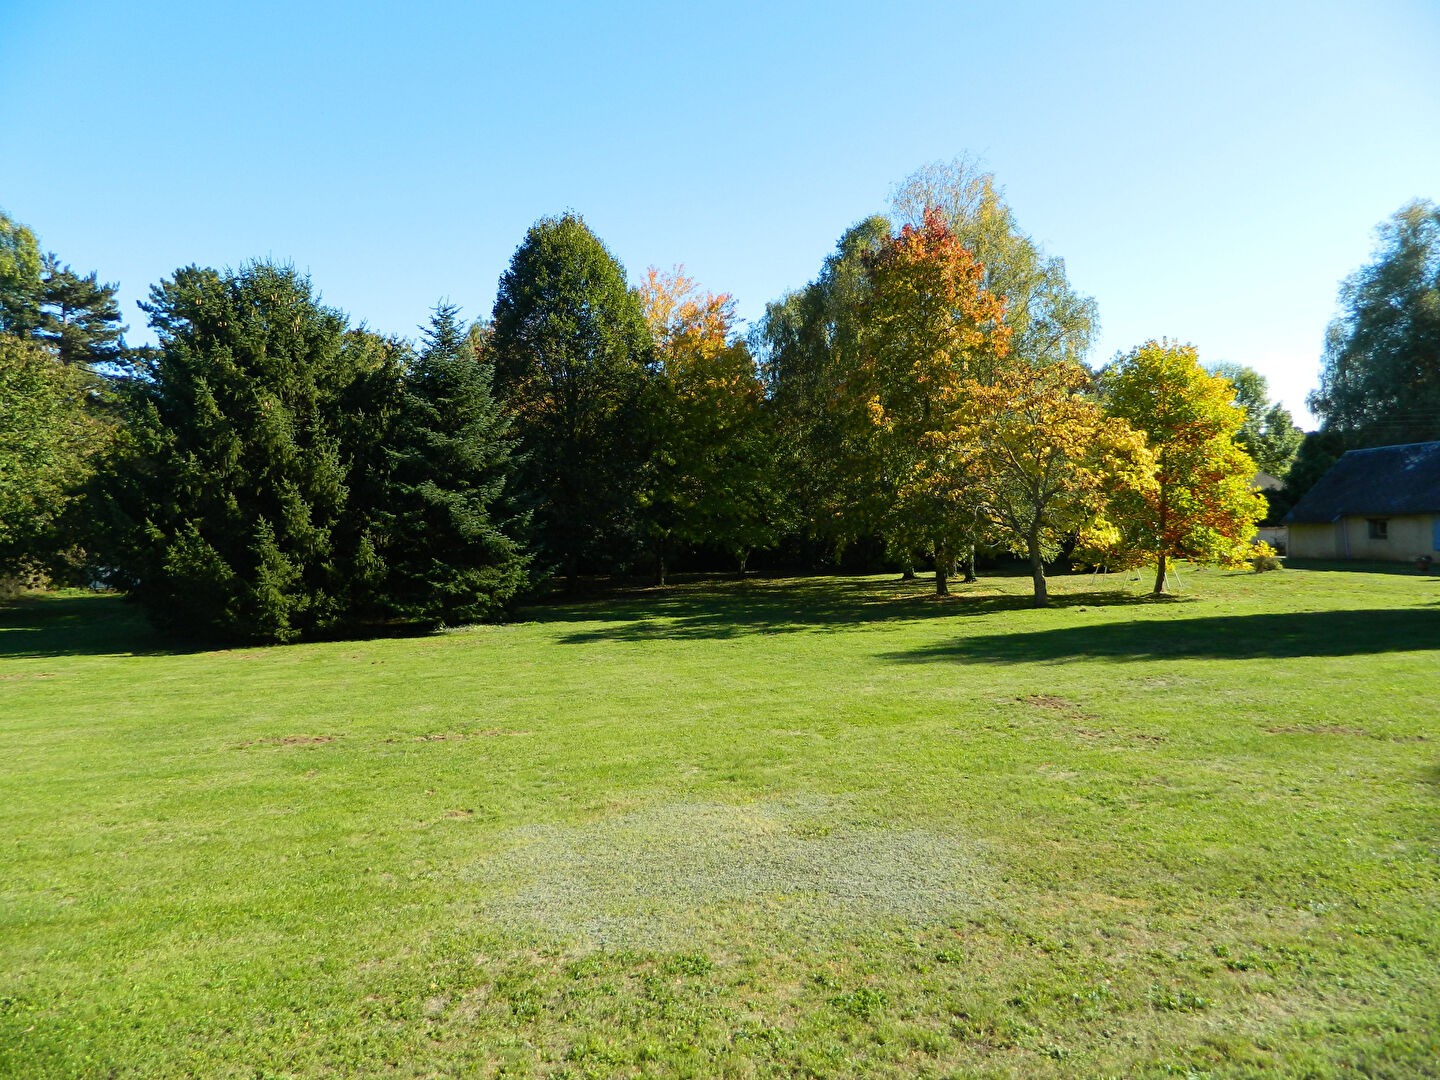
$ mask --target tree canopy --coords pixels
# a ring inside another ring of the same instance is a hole
[[[1096,301],[1077,292],[1069,282],[1063,259],[1047,255],[1039,244],[1021,229],[993,176],[967,157],[946,163],[935,163],[921,168],[900,183],[891,197],[892,209],[897,221],[919,226],[929,211],[940,210],[954,235],[984,269],[983,284],[990,293],[1005,298],[1004,324],[1010,329],[1010,351],[1019,361],[1034,365],[1062,361],[1083,363],[1100,325]]]
[[[61,542],[51,533],[67,509],[74,505],[99,453],[108,442],[112,428],[87,406],[96,381],[88,372],[59,364],[38,344],[7,333],[0,333],[0,574],[12,574],[51,555]]]
[[[640,290],[641,303],[655,342],[656,363],[645,403],[651,450],[641,494],[645,527],[656,550],[660,584],[664,584],[668,557],[674,544],[708,544],[731,551],[742,567],[751,550],[772,542],[779,513],[779,480],[775,471],[771,417],[749,348],[735,332],[734,299],[727,294],[704,293],[679,267],[667,274],[651,268]]]
[[[1112,506],[1115,532],[1107,558],[1115,565],[1154,560],[1157,570],[1154,592],[1165,592],[1169,563],[1176,558],[1238,566],[1250,555],[1255,526],[1265,516],[1266,500],[1251,486],[1256,465],[1235,440],[1246,418],[1227,379],[1204,371],[1193,346],[1152,340],[1121,357],[1102,374],[1108,411],[1143,433],[1154,459],[1154,484],[1122,493]]]
[[[21,337],[29,336],[38,326],[40,321],[39,311],[42,282],[43,259],[36,236],[28,227],[15,221],[0,209],[0,332]]]
[[[158,351],[128,386],[129,432],[110,483],[116,561],[133,596],[163,625],[188,634],[280,642],[341,629],[372,605],[384,575],[370,516],[352,491],[354,463],[377,459],[363,441],[382,438],[396,406],[396,354],[371,335],[348,335],[344,314],[319,302],[308,279],[286,266],[254,262],[233,273],[188,266],[152,289],[145,309],[160,340]]]
[[[634,543],[641,471],[649,453],[640,406],[653,356],[653,343],[637,294],[628,287],[623,268],[577,215],[542,219],[531,227],[500,281],[491,334],[496,393],[511,420],[519,445],[518,483],[533,509],[532,536],[547,563],[557,564],[574,588],[583,558],[615,555]]]
[[[1409,203],[1379,227],[1374,258],[1342,283],[1339,296],[1341,311],[1327,331],[1320,387],[1308,400],[1325,430],[1340,433],[1351,448],[1440,439],[1440,205],[1423,200]]]
[[[845,388],[857,377],[862,362],[860,305],[870,285],[865,259],[891,240],[891,226],[886,218],[872,215],[844,232],[815,281],[771,304],[751,335],[775,426],[777,471],[783,477],[787,515],[797,531],[834,551],[871,531],[880,512],[868,462],[872,448],[863,425],[855,424]]]
[[[97,272],[81,275],[52,253],[43,255],[34,232],[0,212],[0,331],[42,344],[63,363],[107,370],[123,362],[127,354],[122,320],[115,297],[117,286],[99,283]]]
[[[1230,363],[1212,365],[1210,371],[1230,382],[1235,391],[1234,403],[1244,411],[1244,418],[1236,439],[1260,469],[1282,480],[1287,476],[1304,437],[1303,431],[1295,425],[1288,409],[1270,399],[1268,382],[1263,375],[1248,366]]]

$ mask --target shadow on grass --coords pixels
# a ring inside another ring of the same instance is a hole
[[[562,643],[581,644],[602,641],[706,640],[807,631],[843,630],[850,627],[980,615],[1031,609],[1030,595],[1000,594],[993,577],[972,585],[956,584],[950,597],[936,599],[929,581],[823,578],[756,579],[727,583],[704,582],[663,589],[630,590],[616,593],[605,600],[582,603],[556,603],[528,610],[526,616],[540,622],[604,622],[604,626],[573,631],[558,638]],[[1118,591],[1090,591],[1051,594],[1053,607],[1137,605],[1157,603],[1152,598]]]
[[[185,637],[155,629],[138,606],[127,603],[122,595],[40,595],[24,597],[0,609],[0,660],[78,655],[187,655],[204,652],[266,647],[263,643],[227,639]],[[333,635],[317,635],[307,641],[357,641],[425,637],[434,633],[433,626],[396,622],[347,627]]]
[[[1145,660],[1162,659],[1239,659],[1329,657],[1440,649],[1440,608],[1412,608],[1215,616],[1169,621],[1135,621],[958,638],[950,642],[888,654],[884,658],[901,662],[1012,663],[1065,662],[1074,659]]]
[[[1287,568],[1316,572],[1333,572],[1374,574],[1426,578],[1426,574],[1418,571],[1413,561],[1397,562],[1295,559],[1287,557],[1284,562]],[[1440,576],[1431,574],[1431,580],[1440,581]]]
[[[117,595],[28,596],[0,608],[0,659],[44,658],[71,655],[175,655],[191,653],[211,647],[165,639],[156,633],[139,609]]]

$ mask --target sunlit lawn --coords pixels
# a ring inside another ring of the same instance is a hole
[[[1433,1075],[1440,1042],[1440,575],[1292,569],[1264,575],[1186,571],[1180,601],[1147,602],[1140,579],[1057,578],[1057,608],[1028,610],[1025,578],[990,578],[941,603],[890,577],[694,583],[530,610],[526,622],[426,637],[226,651],[174,651],[116,597],[49,597],[0,613],[0,1076],[622,1075],[821,1076]]]

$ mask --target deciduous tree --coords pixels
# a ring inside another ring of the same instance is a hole
[[[1268,383],[1264,376],[1246,365],[1223,363],[1212,366],[1210,370],[1230,382],[1235,392],[1235,404],[1244,410],[1245,417],[1236,439],[1261,469],[1283,480],[1288,473],[1304,437],[1304,432],[1294,424],[1291,414],[1284,406],[1270,400]]]
[[[841,393],[850,417],[867,427],[861,441],[871,448],[863,461],[880,496],[879,526],[895,546],[924,551],[935,559],[937,593],[946,593],[948,572],[960,550],[973,542],[977,529],[975,503],[951,437],[956,409],[964,405],[964,386],[993,380],[1007,356],[1010,332],[1003,324],[1003,302],[983,287],[983,269],[934,209],[917,226],[909,225],[865,258],[868,286],[858,304],[861,361]]]
[[[1096,303],[1071,287],[1063,259],[1047,255],[1039,244],[1020,228],[993,175],[980,167],[973,159],[962,157],[947,163],[935,163],[918,170],[899,184],[892,197],[892,210],[898,222],[921,226],[928,211],[940,210],[953,234],[982,266],[985,289],[1005,299],[1004,325],[1010,330],[1010,355],[1023,364],[1042,365],[1063,361],[1083,363],[1099,324]]]
[[[1049,603],[1044,564],[1059,555],[1066,540],[1079,536],[1088,539],[1114,534],[1105,512],[1120,491],[1143,497],[1153,486],[1153,462],[1142,436],[1122,420],[1107,416],[1092,396],[1092,377],[1077,363],[1061,361],[1043,366],[1013,363],[983,382],[971,380],[957,388],[957,422],[947,437],[955,457],[962,460],[992,541],[1027,558],[1032,573],[1034,604],[1043,607]]]
[[[43,261],[37,238],[31,229],[15,221],[0,209],[0,332],[22,337],[29,337],[39,325]]]
[[[727,294],[702,293],[679,267],[667,275],[651,268],[640,291],[642,305],[655,342],[656,369],[647,394],[646,414],[651,424],[652,457],[647,464],[643,494],[645,526],[657,551],[660,583],[664,585],[667,559],[674,544],[710,543],[733,552],[743,569],[749,550],[772,541],[779,509],[771,430],[760,383],[748,346],[735,333],[735,301]]]
[[[846,392],[863,363],[859,306],[869,286],[865,258],[891,239],[891,227],[886,219],[875,215],[846,230],[814,282],[770,305],[751,337],[776,434],[775,473],[783,482],[786,516],[792,529],[835,551],[874,531],[881,502],[869,456],[868,426],[854,422],[853,396]]]
[[[1235,440],[1246,418],[1228,381],[1203,370],[1194,346],[1152,340],[1123,356],[1107,369],[1103,377],[1108,411],[1143,433],[1155,460],[1154,485],[1144,490],[1121,492],[1111,507],[1117,530],[1110,556],[1116,564],[1154,559],[1157,569],[1154,592],[1165,592],[1169,561],[1179,559],[1240,566],[1251,553],[1255,526],[1266,514],[1266,502],[1252,486],[1256,465]]]
[[[1320,387],[1309,399],[1310,408],[1321,418],[1323,429],[1341,434],[1350,448],[1440,439],[1440,205],[1422,200],[1407,205],[1379,228],[1379,242],[1372,261],[1345,280],[1340,289],[1341,312],[1328,328]]]
[[[0,331],[0,575],[13,573],[52,554],[57,544],[52,531],[68,507],[77,499],[99,453],[108,442],[112,430],[87,405],[96,380],[87,372],[60,364],[36,343]]]

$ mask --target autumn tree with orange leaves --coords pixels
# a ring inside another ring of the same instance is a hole
[[[858,305],[862,359],[839,398],[854,424],[868,431],[868,468],[878,497],[877,527],[897,555],[924,552],[935,559],[937,595],[948,592],[948,574],[958,552],[972,543],[978,527],[977,508],[965,454],[958,453],[954,432],[958,409],[966,400],[965,386],[987,383],[1001,368],[1008,352],[1009,331],[1003,324],[1004,301],[983,288],[984,269],[951,231],[939,211],[931,211],[919,226],[908,225],[865,258],[868,286]]]
[[[1143,432],[1154,458],[1154,484],[1141,491],[1119,494],[1112,506],[1117,531],[1106,556],[1113,566],[1156,562],[1155,594],[1165,593],[1169,563],[1177,558],[1237,567],[1255,553],[1250,541],[1266,511],[1266,501],[1252,486],[1256,465],[1235,440],[1246,418],[1228,381],[1203,370],[1194,346],[1152,340],[1121,357],[1103,375],[1109,413]]]
[[[656,557],[659,584],[665,584],[667,564],[677,546],[709,543],[730,550],[743,570],[750,551],[773,541],[776,495],[762,388],[748,347],[735,333],[735,300],[728,294],[703,293],[679,266],[667,274],[651,268],[639,291],[642,308],[655,341],[655,373],[649,385],[646,409],[654,450],[645,470],[641,499],[644,528]]]

